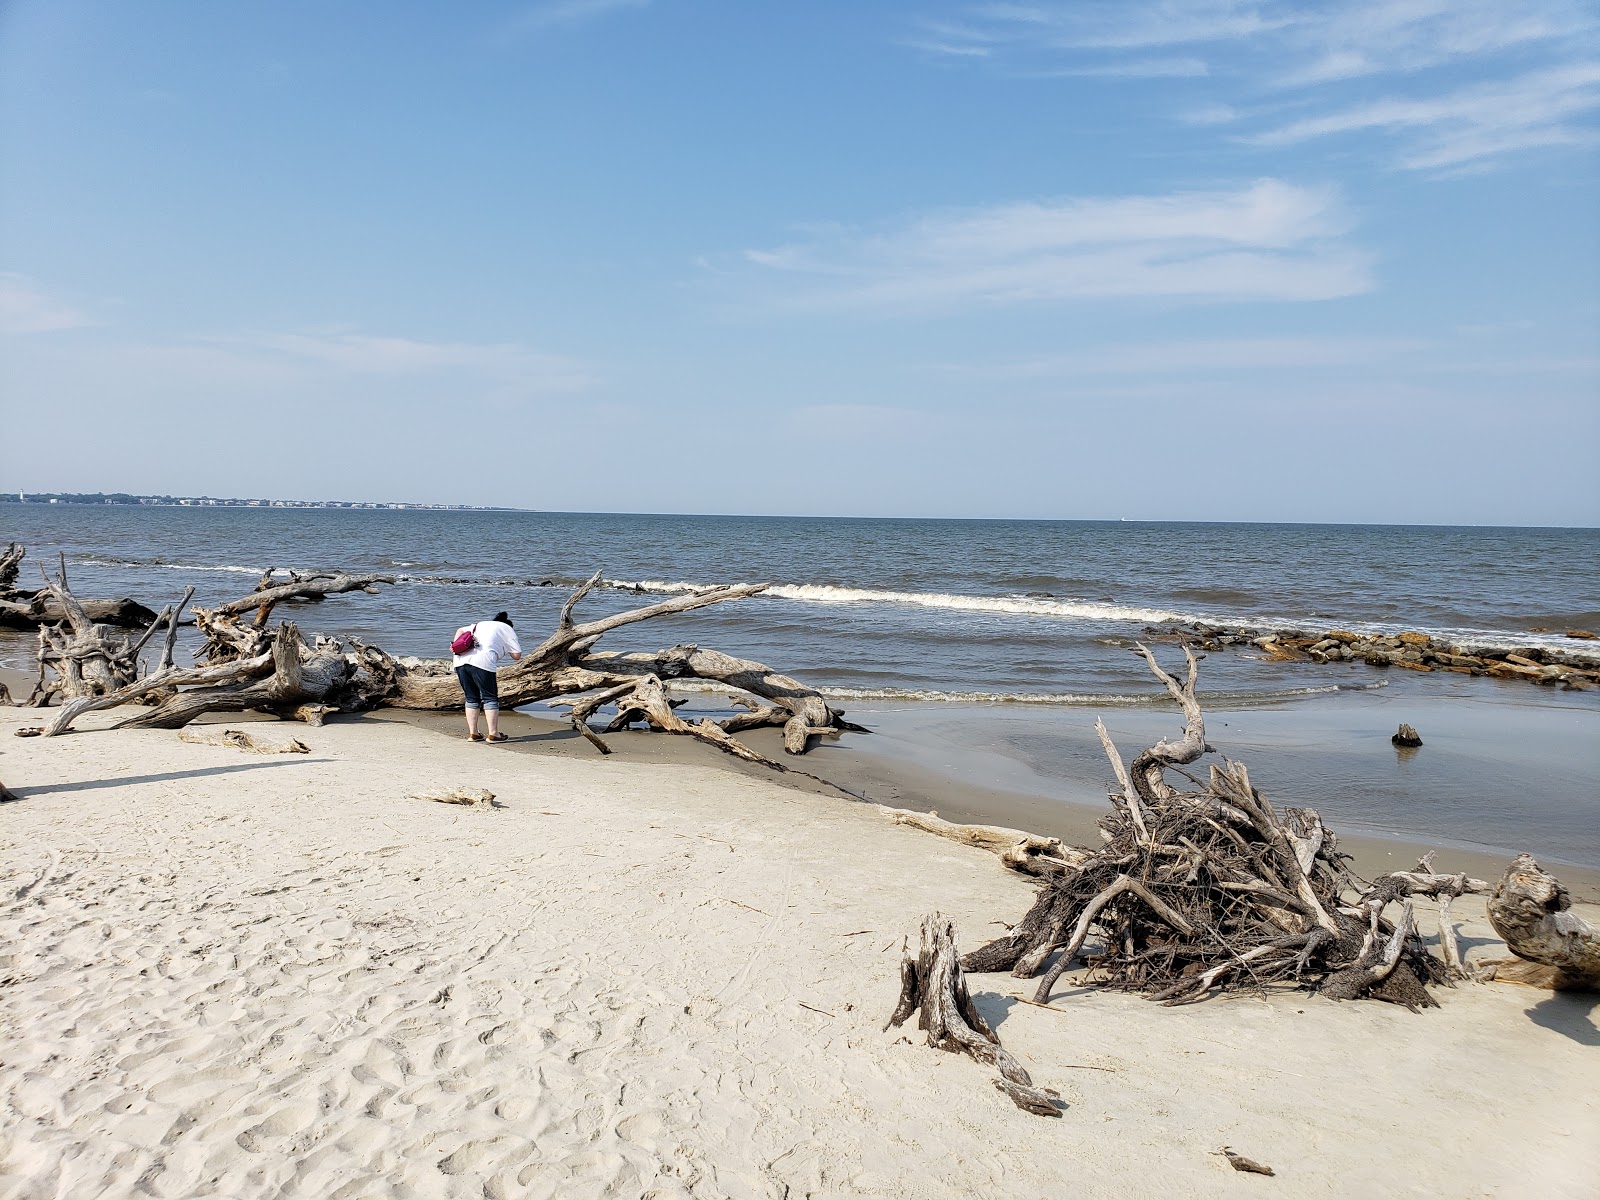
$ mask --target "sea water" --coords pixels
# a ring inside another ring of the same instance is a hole
[[[132,596],[157,609],[193,582],[202,605],[246,594],[266,567],[388,573],[398,581],[377,595],[338,596],[315,606],[282,609],[312,631],[357,637],[399,654],[443,656],[455,627],[507,609],[528,644],[552,624],[571,587],[598,570],[606,583],[580,609],[580,619],[721,583],[768,582],[765,595],[613,632],[605,647],[652,649],[690,641],[763,662],[826,690],[857,719],[876,715],[910,735],[937,728],[1014,766],[1016,779],[1048,781],[1082,770],[1083,733],[1100,713],[1136,726],[1167,702],[1132,643],[1181,621],[1311,630],[1422,631],[1456,642],[1587,649],[1568,629],[1600,629],[1600,530],[1118,522],[909,520],[382,510],[13,505],[0,506],[0,538],[29,546],[22,583],[63,552],[78,595]],[[1371,830],[1429,832],[1496,847],[1527,842],[1574,861],[1600,866],[1600,694],[1439,673],[1266,661],[1246,649],[1207,656],[1200,689],[1209,713],[1247,712],[1249,728],[1266,731],[1305,801]],[[1337,752],[1426,706],[1450,729],[1471,728],[1454,750],[1424,729],[1435,770],[1402,765],[1383,741],[1367,767]],[[0,662],[25,667],[32,660],[32,637],[0,634]],[[1178,647],[1153,643],[1170,665],[1182,662]],[[1223,718],[1212,718],[1210,740],[1222,746]],[[1298,758],[1281,748],[1305,740]]]

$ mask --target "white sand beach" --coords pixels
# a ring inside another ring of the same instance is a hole
[[[1557,995],[1505,984],[1439,990],[1442,1008],[1417,1014],[1378,1002],[1339,1004],[1301,993],[1222,999],[1179,1009],[1063,986],[1052,1012],[1014,1000],[1032,987],[1007,975],[972,975],[977,1001],[1007,1046],[1070,1105],[1058,1120],[1024,1114],[991,1086],[989,1069],[926,1046],[915,1029],[881,1031],[895,997],[901,939],[932,909],[952,915],[969,949],[1024,912],[1033,888],[989,855],[888,823],[873,807],[712,768],[514,754],[398,722],[356,721],[296,732],[312,753],[264,757],[156,731],[83,732],[56,739],[13,739],[37,714],[0,708],[0,777],[22,796],[0,814],[0,1197],[832,1197],[1285,1196],[1592,1197],[1600,1170],[1600,1033],[1593,996]],[[1478,897],[1459,903],[1469,960],[1501,954]],[[495,792],[493,811],[430,804],[415,794],[461,785]],[[1225,1145],[1275,1168],[1275,1177],[1237,1174],[1217,1152]]]

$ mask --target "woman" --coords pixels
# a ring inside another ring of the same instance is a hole
[[[522,651],[508,614],[501,610],[493,619],[458,629],[452,641],[452,650],[464,634],[470,632],[473,636],[473,644],[463,652],[453,654],[453,662],[465,699],[465,717],[470,741],[485,741],[478,727],[479,712],[483,712],[487,726],[487,740],[492,743],[507,740],[507,736],[499,732],[499,702],[496,671],[503,662],[521,660]]]

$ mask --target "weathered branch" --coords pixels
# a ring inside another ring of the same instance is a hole
[[[0,553],[0,596],[8,594],[15,590],[15,585],[21,562],[26,552],[25,547],[13,541],[7,545],[5,550]]]
[[[997,854],[1008,868],[1035,876],[1049,876],[1076,869],[1094,857],[1092,852],[1065,844],[1059,838],[1042,837],[1003,827],[976,825],[957,825],[939,818],[937,812],[923,813],[911,810],[880,806],[879,811],[895,823],[905,825]]]
[[[176,687],[202,685],[209,687],[220,685],[236,686],[241,683],[258,679],[270,673],[273,665],[272,654],[266,653],[255,658],[205,666],[183,667],[169,667],[138,680],[113,692],[95,696],[80,697],[65,704],[45,731],[45,736],[54,736],[67,731],[76,719],[88,712],[133,703],[154,692]]]
[[[289,583],[267,586],[274,572],[270,570],[263,575],[256,591],[242,598],[222,604],[209,611],[215,616],[230,617],[256,610],[251,626],[258,630],[265,627],[273,607],[288,600],[315,601],[330,595],[359,591],[377,594],[377,584],[394,584],[396,580],[394,576],[378,574],[321,574],[293,576]]]
[[[1203,714],[1195,694],[1198,665],[1193,651],[1185,647],[1188,670],[1186,682],[1181,684],[1158,665],[1148,648],[1140,643],[1137,647],[1154,673],[1181,707],[1185,716],[1185,733],[1181,742],[1171,743],[1163,739],[1137,757],[1130,770],[1131,781],[1139,799],[1151,805],[1175,795],[1175,790],[1164,781],[1163,770],[1170,765],[1185,765],[1199,758],[1206,750]]]

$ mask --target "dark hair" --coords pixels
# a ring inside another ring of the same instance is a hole
[[[511,626],[512,622],[507,612],[501,611],[492,619],[496,622],[505,624]]]

